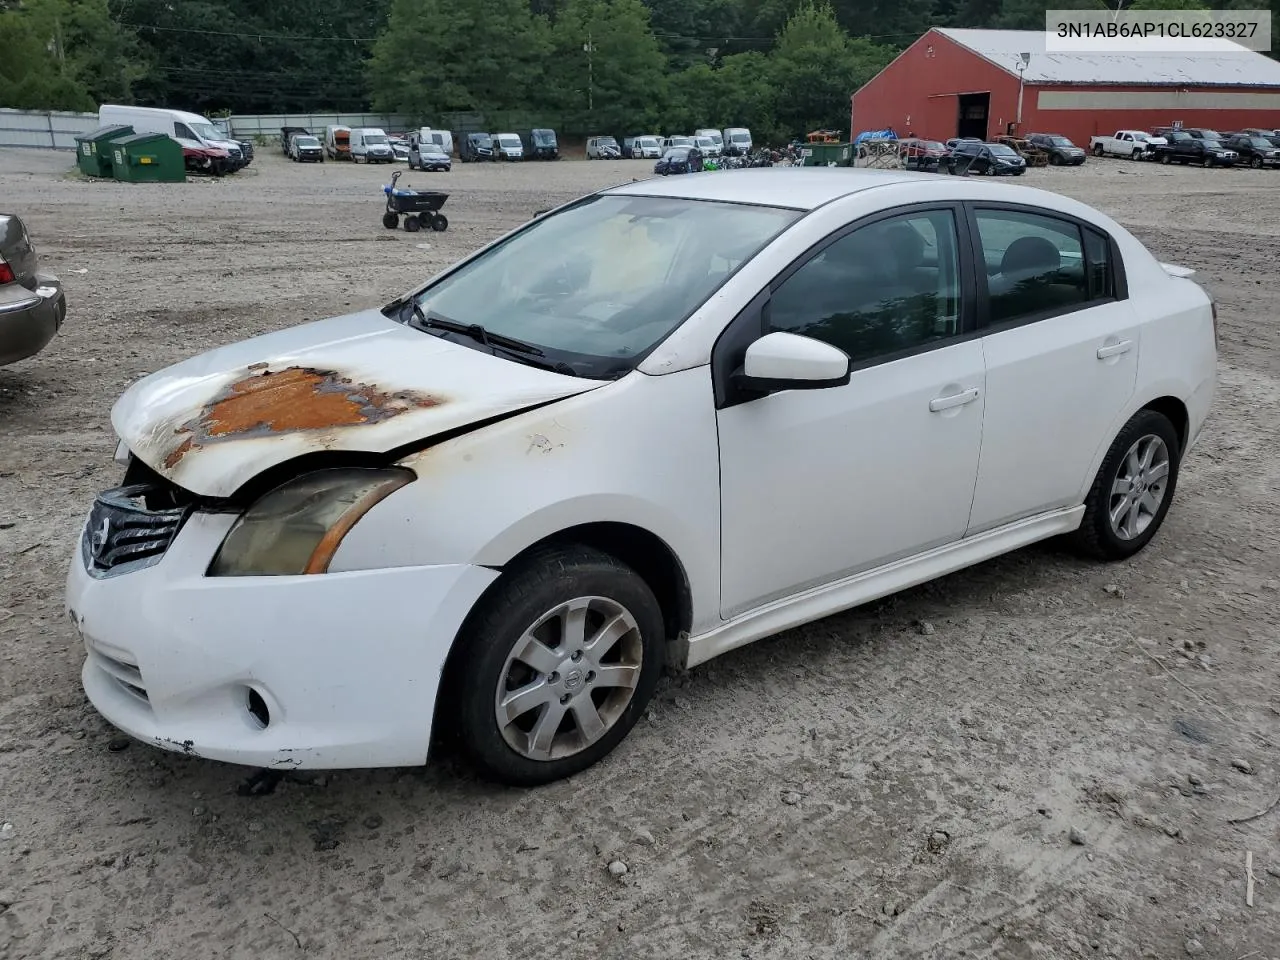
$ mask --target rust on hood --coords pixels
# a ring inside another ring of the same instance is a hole
[[[174,433],[182,439],[163,461],[171,470],[193,448],[230,439],[257,438],[304,431],[318,431],[382,422],[408,410],[434,407],[446,402],[441,398],[412,391],[385,392],[374,385],[359,383],[332,370],[293,366],[271,373],[263,363],[250,365],[247,375],[226,387]]]

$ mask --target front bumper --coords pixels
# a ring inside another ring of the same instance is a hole
[[[15,283],[0,288],[0,367],[38,354],[54,337],[60,329],[66,313],[65,295],[58,277],[38,273],[36,290],[32,291]]]
[[[233,516],[193,513],[158,564],[102,579],[88,572],[79,541],[68,574],[66,607],[87,648],[81,679],[90,701],[109,722],[132,736],[162,748],[227,762],[273,768],[352,768],[423,764],[427,756],[438,683],[449,649],[467,613],[498,574],[488,568],[466,565],[408,567],[306,576],[209,578],[203,575],[209,560],[234,520]],[[250,690],[255,693],[270,715],[265,725],[250,710]]]

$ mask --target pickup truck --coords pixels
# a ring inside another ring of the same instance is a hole
[[[1196,163],[1206,167],[1217,166],[1233,166],[1239,157],[1235,151],[1224,146],[1221,141],[1200,139],[1185,132],[1176,131],[1169,134],[1167,143],[1156,148],[1155,155],[1162,163]]]
[[[1153,158],[1158,147],[1165,145],[1167,141],[1164,137],[1152,135],[1140,130],[1118,130],[1115,134],[1108,136],[1095,136],[1090,138],[1090,150],[1096,156],[1108,155],[1128,158],[1136,160]]]

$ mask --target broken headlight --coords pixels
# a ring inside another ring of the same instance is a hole
[[[357,521],[386,496],[415,479],[413,472],[402,468],[373,469],[345,468],[323,470],[305,474],[285,483],[262,496],[233,525],[209,568],[210,576],[272,576],[325,573],[340,543]]]

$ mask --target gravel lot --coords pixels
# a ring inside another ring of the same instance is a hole
[[[46,268],[63,276],[70,304],[65,330],[42,356],[0,370],[0,957],[709,957],[1280,958],[1280,807],[1241,824],[1280,797],[1280,503],[1280,347],[1276,252],[1280,247],[1280,172],[1196,170],[1111,161],[1032,171],[1023,179],[1091,202],[1134,229],[1160,256],[1200,268],[1222,301],[1221,395],[1202,444],[1184,467],[1175,508],[1157,541],[1134,561],[1107,567],[1084,563],[1048,544],[743,649],[662,685],[649,718],[610,759],[572,781],[531,792],[491,788],[446,759],[427,767],[253,780],[252,771],[167,753],[119,738],[85,701],[78,682],[83,653],[61,608],[64,572],[83,511],[98,490],[117,482],[108,409],[132,379],[201,350],[297,322],[378,304],[545,206],[650,171],[643,161],[457,167],[450,175],[408,175],[450,191],[447,234],[391,232],[379,225],[385,168],[292,165],[266,147],[249,170],[227,180],[144,186],[89,182],[67,175],[71,155],[0,150],[0,206],[26,218]],[[1245,906],[1245,854],[1254,851],[1255,906]]]

